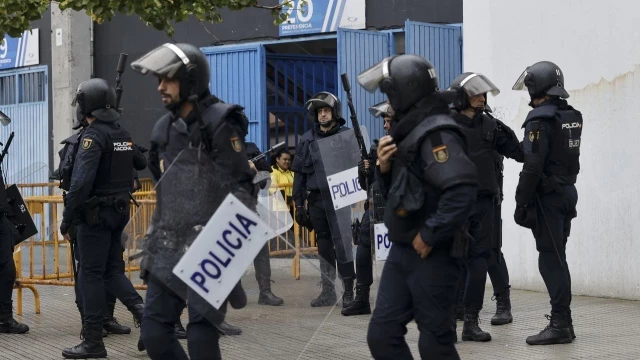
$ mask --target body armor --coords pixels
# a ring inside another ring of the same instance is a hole
[[[554,176],[562,179],[561,183],[570,184],[574,184],[578,173],[580,169],[579,159],[582,128],[583,124],[583,119],[581,113],[569,105],[561,106],[550,104],[534,108],[528,115],[523,126],[524,128],[528,122],[536,120],[548,120],[553,121],[554,130],[551,138],[549,154],[543,168],[544,174],[548,177]]]

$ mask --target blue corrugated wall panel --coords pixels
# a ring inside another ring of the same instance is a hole
[[[0,110],[11,118],[11,123],[5,127],[0,125],[0,142],[6,144],[11,132],[14,132],[14,137],[8,152],[2,164],[2,171],[9,184],[14,183],[48,183],[49,169],[49,150],[50,140],[49,135],[47,71],[47,66],[39,66],[30,68],[4,71],[0,71]],[[29,194],[24,195],[48,195],[43,193],[39,194]]]
[[[357,83],[357,75],[390,55],[390,33],[381,32],[339,29],[338,34],[338,80],[339,87],[338,96],[342,103],[342,117],[347,120],[347,125],[352,128],[346,94],[342,89],[342,84],[339,77],[343,73],[347,72],[351,85],[351,89],[354,105],[360,124],[366,126],[371,140],[378,139],[384,135],[383,120],[372,116],[369,111],[369,107],[387,99],[379,90],[374,95],[367,92]]]
[[[420,55],[428,59],[435,66],[438,73],[440,89],[446,89],[455,77],[462,73],[462,56],[461,27],[450,25],[440,25],[407,21],[405,27],[406,53]]]
[[[249,120],[249,130],[246,140],[255,143],[262,150],[266,143],[268,124],[266,117],[265,53],[262,45],[222,46],[201,48],[209,60],[211,74],[210,91],[225,102],[239,104],[245,108],[245,113]]]

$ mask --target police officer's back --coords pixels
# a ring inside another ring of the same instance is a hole
[[[539,252],[539,269],[550,295],[552,308],[549,326],[538,334],[527,338],[527,343],[533,345],[542,345],[571,342],[575,337],[573,329],[570,306],[571,300],[571,283],[568,265],[566,261],[566,243],[570,234],[571,220],[576,217],[577,191],[575,185],[580,168],[579,159],[583,121],[581,113],[568,104],[565,99],[570,97],[564,87],[564,76],[557,64],[547,61],[541,61],[530,66],[524,71],[513,87],[514,90],[521,90],[526,87],[531,99],[529,104],[532,108],[523,124],[524,132],[523,146],[524,152],[524,164],[516,191],[516,202],[515,221],[520,225],[531,229],[536,240],[536,247]]]
[[[379,89],[386,94],[395,113],[390,136],[382,137],[378,146],[379,166],[376,171],[377,181],[387,199],[384,215],[384,222],[389,232],[389,238],[393,243],[383,271],[376,304],[368,331],[368,342],[373,357],[383,359],[407,359],[412,357],[406,342],[399,340],[406,332],[406,324],[414,318],[421,332],[418,346],[422,358],[429,358],[437,354],[446,359],[459,359],[454,343],[456,337],[450,313],[454,302],[454,289],[460,274],[461,260],[465,245],[459,233],[469,214],[476,197],[476,168],[466,155],[464,136],[455,121],[450,117],[447,96],[439,90],[436,70],[426,59],[415,55],[401,55],[385,59],[359,75],[358,82],[368,91],[373,92]]]
[[[122,301],[137,321],[141,320],[144,307],[142,300],[126,276],[118,270],[122,259],[121,234],[129,219],[129,194],[134,166],[142,169],[147,162],[142,155],[136,156],[130,134],[116,123],[120,115],[115,108],[116,96],[114,91],[104,79],[91,79],[79,85],[75,100],[78,110],[87,121],[88,125],[82,134],[65,203],[60,230],[67,240],[70,224],[77,219],[79,249],[84,313],[84,340],[80,345],[62,351],[65,358],[76,358],[84,356],[107,356],[102,339],[102,323],[104,319],[105,303],[104,299],[105,287]]]

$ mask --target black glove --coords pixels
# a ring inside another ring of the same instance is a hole
[[[365,167],[364,161],[362,160],[361,159],[358,163],[358,171],[359,175],[364,177],[368,176],[368,173],[369,169]]]
[[[531,203],[527,205],[517,204],[514,214],[514,221],[519,225],[526,228],[533,229],[537,228],[537,214],[536,210],[535,203]]]
[[[310,220],[308,215],[304,207],[302,206],[297,206],[295,215],[296,221],[300,226],[305,227],[310,231],[314,228],[313,227]]]
[[[60,231],[62,235],[64,235],[68,234],[71,223],[68,221],[63,220],[60,225]]]

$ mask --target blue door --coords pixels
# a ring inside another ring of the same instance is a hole
[[[266,59],[267,67],[266,71],[268,136],[268,148],[284,140],[288,148],[293,149],[298,143],[298,138],[312,126],[312,120],[305,110],[304,105],[312,96],[321,91],[327,91],[335,94],[337,87],[337,62],[335,57],[300,55],[276,54],[267,54]]]
[[[245,108],[245,113],[249,120],[249,130],[246,140],[255,143],[260,149],[264,149],[267,142],[266,96],[265,73],[265,51],[261,44],[247,45],[207,47],[201,49],[209,60],[211,74],[210,91],[225,102],[239,104]]]
[[[406,54],[416,54],[427,58],[435,67],[438,73],[440,89],[446,89],[456,76],[462,73],[462,36],[461,27],[456,25],[443,25],[406,21],[405,28]]]
[[[383,120],[372,116],[368,108],[387,99],[379,90],[374,95],[367,92],[357,83],[357,75],[390,55],[390,34],[386,32],[381,32],[339,29],[338,34],[338,96],[342,103],[342,114],[349,127],[352,127],[346,94],[343,90],[339,74],[347,73],[351,84],[351,92],[355,110],[360,124],[366,126],[370,140],[378,139],[384,135]]]

